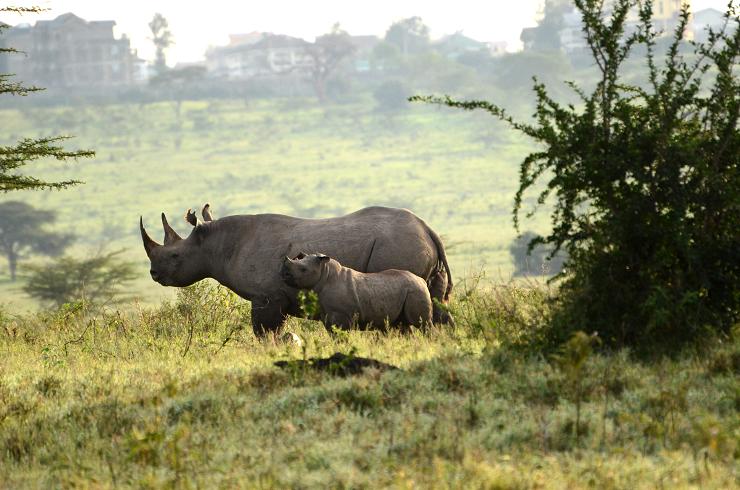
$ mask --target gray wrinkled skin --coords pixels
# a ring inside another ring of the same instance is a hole
[[[322,254],[310,254],[292,259],[284,256],[281,274],[287,285],[302,289],[310,289],[317,293],[323,322],[330,331],[333,325],[347,330],[355,323],[361,327],[372,327],[381,329],[388,325],[412,325],[418,327],[426,327],[432,324],[432,302],[426,282],[419,277],[407,271],[393,269],[374,273],[362,273],[343,266],[335,260]]]
[[[285,284],[280,277],[282,258],[303,253],[321,252],[330,255],[346,266],[361,272],[377,272],[389,269],[407,270],[425,280],[440,302],[446,301],[452,286],[451,277],[443,246],[437,234],[422,220],[408,210],[382,207],[369,207],[342,217],[322,219],[305,219],[273,214],[230,216],[197,224],[187,238],[181,239],[162,215],[165,237],[164,245],[159,245],[151,239],[144,229],[142,219],[140,226],[145,249],[151,262],[151,277],[164,286],[187,286],[206,278],[213,278],[242,297],[252,302],[252,324],[256,335],[279,330],[288,315],[300,315],[296,289]],[[435,322],[452,321],[442,309],[435,308]],[[438,282],[446,276],[446,287]],[[436,274],[445,269],[447,274]]]

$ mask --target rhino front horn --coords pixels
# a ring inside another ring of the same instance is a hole
[[[145,230],[143,223],[143,217],[140,217],[140,229],[144,247],[148,257],[150,257],[152,250],[156,248],[161,246],[156,242],[152,239],[149,236]]]
[[[164,245],[169,245],[178,241],[183,240],[177,233],[168,223],[166,217],[164,213],[161,214],[162,222],[165,234],[164,241]]]

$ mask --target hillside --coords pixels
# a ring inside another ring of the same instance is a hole
[[[304,217],[324,217],[344,214],[369,205],[408,207],[424,219],[445,239],[455,277],[465,277],[483,270],[497,279],[507,280],[513,267],[507,248],[515,236],[511,220],[511,207],[517,183],[518,164],[529,149],[526,143],[483,114],[466,114],[417,104],[396,115],[377,112],[371,99],[359,98],[351,103],[321,107],[311,100],[204,101],[167,102],[134,105],[78,106],[0,110],[0,116],[11,129],[0,144],[12,142],[23,136],[62,134],[76,135],[67,146],[95,149],[98,157],[69,166],[49,163],[33,172],[46,179],[61,179],[72,175],[86,183],[70,190],[50,193],[16,193],[11,199],[23,199],[38,207],[57,210],[59,229],[72,230],[80,237],[72,253],[85,254],[101,246],[128,249],[128,257],[141,264],[142,281],[135,286],[147,303],[172,294],[148,281],[148,263],[139,242],[138,218],[141,214],[154,237],[161,240],[158,214],[164,210],[179,233],[186,235],[190,227],[181,219],[186,209],[210,201],[217,217],[230,214],[274,212]],[[18,288],[3,281],[5,272],[0,268],[0,287],[4,301],[25,307],[32,306]],[[535,222],[541,229],[547,222]]]

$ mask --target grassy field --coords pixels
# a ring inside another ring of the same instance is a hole
[[[482,270],[507,280],[513,266],[507,248],[515,235],[511,222],[511,207],[518,180],[518,164],[529,149],[526,143],[484,114],[466,114],[417,104],[395,116],[376,112],[372,99],[360,98],[352,103],[322,107],[311,100],[293,99],[277,100],[184,102],[178,112],[175,102],[145,104],[0,110],[0,118],[7,129],[0,144],[10,143],[23,136],[74,134],[67,146],[96,149],[97,158],[68,165],[45,163],[31,171],[48,179],[78,178],[86,184],[63,192],[15,193],[2,199],[23,199],[40,208],[54,209],[59,213],[58,228],[75,232],[80,237],[73,253],[82,255],[102,245],[129,249],[128,257],[141,264],[142,281],[135,286],[144,301],[155,302],[168,294],[167,290],[154,286],[147,276],[148,264],[140,244],[138,218],[141,214],[154,237],[160,239],[159,213],[165,211],[180,234],[188,234],[190,227],[181,219],[186,209],[211,201],[217,217],[230,214],[273,212],[305,217],[324,217],[344,214],[369,205],[387,205],[409,208],[426,220],[446,240],[454,275],[461,278]],[[3,301],[23,310],[32,306],[19,290],[7,284],[0,284]],[[546,221],[532,223],[540,231],[546,231]],[[0,268],[0,282],[6,272]]]
[[[242,326],[249,306],[222,290],[204,284],[182,291],[177,301],[151,308],[96,313],[72,309],[20,318],[7,315],[0,317],[0,482],[1,488],[522,488],[734,488],[740,483],[737,467],[740,433],[740,343],[718,343],[676,359],[641,363],[624,352],[588,355],[579,369],[540,355],[526,355],[508,346],[518,334],[520,320],[543,312],[542,295],[535,289],[460,290],[452,308],[459,322],[455,329],[439,328],[406,336],[356,331],[329,336],[317,322],[294,319],[287,326],[305,339],[305,348],[271,339],[259,341]],[[297,367],[283,371],[272,365],[274,361],[331,355],[334,351],[369,356],[402,368],[396,371],[369,370],[356,377],[342,378]]]
[[[542,284],[506,285],[513,266],[507,249],[515,235],[510,216],[519,160],[532,148],[487,117],[419,106],[394,116],[377,113],[368,99],[325,107],[301,100],[183,102],[178,115],[175,103],[0,110],[5,145],[21,137],[68,133],[79,136],[70,145],[97,150],[97,158],[68,166],[47,163],[31,172],[49,179],[79,178],[87,184],[67,191],[7,195],[59,213],[57,228],[74,231],[80,238],[71,253],[81,255],[102,247],[128,249],[126,256],[140,265],[141,279],[132,286],[142,301],[119,309],[89,311],[73,304],[56,311],[41,311],[22,293],[23,273],[15,285],[0,271],[0,488],[589,488],[731,488],[740,485],[737,462],[740,455],[740,344],[737,336],[673,358],[639,362],[626,351],[575,356],[576,347],[565,348],[559,357],[517,349],[522,340],[539,334],[526,326],[547,313],[547,290]],[[152,235],[160,237],[158,213],[165,211],[181,235],[190,229],[181,218],[186,209],[210,200],[217,216],[239,213],[277,212],[308,217],[340,215],[373,203],[411,208],[444,236],[457,282],[452,307],[458,326],[405,335],[353,331],[330,335],[316,322],[292,318],[286,328],[302,337],[303,347],[274,338],[256,340],[248,326],[249,304],[207,282],[176,292],[153,284],[136,225],[141,213]],[[349,379],[301,368],[278,369],[273,362],[331,355],[336,352],[374,358],[401,368],[394,371],[371,370]],[[540,217],[527,227],[546,232],[547,223]]]

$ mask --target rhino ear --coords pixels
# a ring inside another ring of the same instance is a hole
[[[319,262],[325,262],[330,260],[330,257],[323,254],[319,254],[317,255]]]
[[[185,219],[187,222],[193,226],[197,226],[197,218],[195,214],[192,210],[190,207],[185,214]]]
[[[178,241],[183,240],[177,233],[168,223],[166,217],[164,213],[162,213],[161,216],[164,230],[165,234],[164,241],[164,245],[170,245]]]
[[[299,252],[293,260],[300,260],[306,257],[306,254],[303,252]]]
[[[203,219],[204,221],[208,222],[213,220],[212,215],[210,211],[210,203],[206,203],[203,207],[202,209],[202,213]]]

